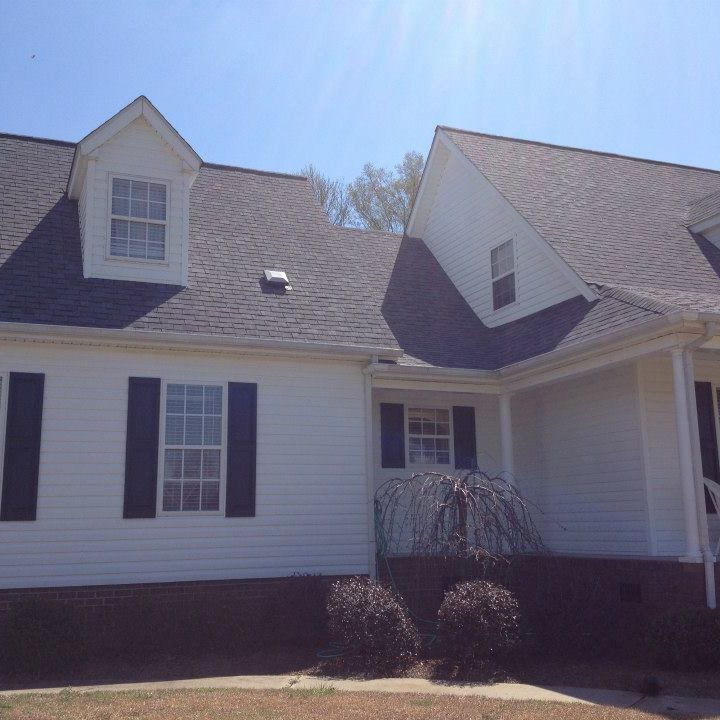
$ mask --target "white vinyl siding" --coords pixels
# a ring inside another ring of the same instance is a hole
[[[489,326],[496,326],[520,318],[579,295],[579,291],[550,259],[541,239],[527,225],[514,209],[478,171],[451,153],[442,174],[438,178],[433,203],[421,238],[425,243],[473,310]],[[497,310],[493,310],[493,283],[489,259],[491,250],[510,239],[514,240],[516,301]]]
[[[361,575],[368,572],[368,528],[365,433],[364,379],[361,363],[216,353],[114,349],[6,342],[0,343],[0,367],[46,373],[37,520],[31,523],[0,523],[0,588],[154,582],[290,576],[294,573]],[[123,509],[128,383],[128,377],[159,377],[186,384],[222,385],[233,381],[258,383],[256,517],[228,518],[222,513],[159,513],[156,518],[123,520]]]
[[[598,555],[650,555],[648,513],[636,366],[628,364],[519,394],[513,397],[513,413],[515,472],[521,489],[541,512],[535,515],[544,539],[550,549],[560,553]]]

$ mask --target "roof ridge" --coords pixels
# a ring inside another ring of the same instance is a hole
[[[0,132],[0,138],[3,138],[19,140],[30,142],[37,142],[45,144],[51,144],[70,147],[75,147],[77,143],[70,141],[34,136],[24,135],[5,132]]]
[[[651,164],[694,170],[716,174],[720,174],[720,169],[707,168],[686,164],[659,160],[623,154],[559,144],[487,133],[442,125],[438,125],[437,128],[447,131],[511,142],[533,145],[582,153],[629,160]]]
[[[201,167],[207,167],[213,169],[234,171],[239,172],[294,179],[307,181],[309,179],[305,175],[264,170],[239,166],[229,165],[219,163],[207,162],[203,162]]]

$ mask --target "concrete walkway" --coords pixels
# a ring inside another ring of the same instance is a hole
[[[163,681],[0,691],[0,696],[17,694],[40,693],[51,694],[69,690],[76,692],[101,692],[209,688],[230,688],[252,690],[308,690],[322,688],[333,688],[340,691],[363,692],[412,693],[470,696],[508,700],[532,700],[581,703],[624,708],[633,707],[639,710],[669,715],[676,713],[694,714],[707,718],[720,718],[720,699],[670,696],[645,697],[635,692],[588,688],[548,687],[511,683],[484,685],[469,683],[446,683],[416,678],[395,678],[364,680],[325,678],[300,675],[247,675]]]

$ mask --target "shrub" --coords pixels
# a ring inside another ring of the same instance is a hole
[[[2,665],[6,672],[14,674],[27,674],[37,677],[47,673],[59,672],[85,659],[86,644],[81,624],[74,609],[68,605],[41,599],[28,599],[16,602],[10,609],[7,628],[3,636],[0,654]]]
[[[406,664],[416,656],[419,648],[418,633],[405,607],[399,598],[385,586],[366,578],[353,578],[336,581],[332,586],[327,601],[330,632],[334,640],[347,647],[351,658],[367,668],[379,669],[396,667]]]
[[[478,580],[459,583],[446,593],[438,613],[438,638],[442,650],[447,657],[461,663],[466,667],[480,667],[493,664],[505,657],[519,643],[519,614],[517,600],[509,590],[486,581]]]
[[[720,669],[720,611],[703,608],[682,610],[656,619],[650,626],[647,636],[647,643],[650,651],[658,663],[668,668],[680,670]]]

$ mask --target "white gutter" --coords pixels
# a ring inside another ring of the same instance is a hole
[[[27,323],[0,322],[0,338],[36,341],[46,341],[70,344],[101,345],[130,347],[217,351],[263,352],[274,351],[305,356],[329,356],[347,359],[369,359],[379,356],[390,358],[400,357],[403,353],[397,348],[331,343],[312,342],[299,340],[280,340],[270,339],[140,330],[46,325]]]

